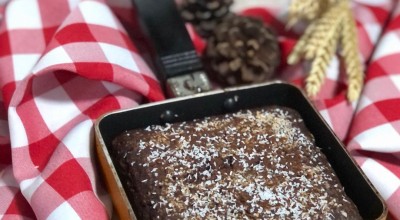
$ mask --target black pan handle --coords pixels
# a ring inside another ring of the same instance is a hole
[[[203,70],[202,62],[196,52],[191,39],[184,22],[180,15],[174,0],[132,0],[134,8],[139,21],[139,26],[147,42],[147,50],[151,51],[153,65],[161,81],[167,84],[166,89],[170,96],[183,96],[210,90],[211,87],[207,77]]]

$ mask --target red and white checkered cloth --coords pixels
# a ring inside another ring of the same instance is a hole
[[[133,25],[130,0],[97,1],[86,0],[0,0],[0,219],[106,219],[112,216],[111,202],[99,178],[99,171],[94,160],[93,123],[99,115],[112,110],[136,106],[144,101],[156,101],[164,98],[154,76],[137,52],[121,24]],[[365,89],[359,103],[348,103],[345,98],[346,83],[340,59],[336,57],[332,62],[324,89],[314,103],[337,134],[343,141],[387,202],[391,215],[395,219],[400,219],[400,140],[400,84],[399,72],[396,64],[400,58],[400,4],[391,0],[358,0],[353,3],[354,14],[357,20],[361,55],[364,61],[367,76]],[[233,10],[243,14],[260,17],[279,32],[284,61],[300,34],[300,30],[286,31],[284,26],[288,0],[273,3],[263,0],[238,0]],[[301,86],[305,75],[302,65],[289,67],[283,62],[277,78],[289,80]],[[204,44],[197,36],[193,35],[194,43],[200,52]]]
[[[14,219],[18,217],[45,219],[105,219],[111,216],[111,206],[109,198],[98,179],[98,170],[94,162],[93,137],[93,122],[102,114],[110,110],[135,106],[145,99],[155,101],[164,99],[153,74],[138,54],[117,18],[106,3],[101,1],[25,0],[16,0],[5,3],[0,29],[0,55],[2,104],[1,117],[0,217]]]

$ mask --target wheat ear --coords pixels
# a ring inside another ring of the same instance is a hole
[[[344,16],[343,29],[341,39],[341,43],[342,49],[341,53],[343,57],[345,64],[346,73],[348,78],[348,82],[347,99],[350,101],[354,101],[358,99],[361,93],[363,85],[364,77],[362,64],[359,55],[357,37],[356,25],[349,6],[347,4],[348,8],[345,17]]]
[[[310,21],[317,19],[320,15],[324,13],[327,8],[329,3],[332,0],[292,0],[292,1],[289,7],[287,27],[289,28],[301,20],[305,20]]]
[[[320,19],[316,21],[318,24],[317,30],[320,32],[313,35],[316,38],[311,38],[310,40],[316,42],[313,44],[318,45],[315,52],[315,57],[312,63],[310,71],[305,81],[306,83],[305,87],[307,94],[311,97],[315,97],[320,90],[324,81],[326,71],[336,51],[339,35],[341,28],[343,19],[343,4],[339,3],[331,7]]]
[[[305,49],[308,43],[309,39],[315,31],[316,25],[316,23],[314,22],[308,26],[304,33],[301,37],[297,42],[293,49],[289,55],[287,59],[288,64],[292,65],[298,63],[305,51]]]

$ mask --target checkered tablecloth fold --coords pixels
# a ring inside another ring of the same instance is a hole
[[[133,107],[147,101],[158,101],[164,98],[155,76],[140,55],[128,34],[135,34],[135,21],[130,0],[0,0],[0,219],[106,219],[112,216],[112,207],[110,199],[99,176],[99,170],[94,158],[93,122],[102,114],[112,110]],[[364,63],[366,78],[365,88],[359,102],[348,103],[344,94],[347,86],[340,56],[334,57],[329,68],[323,90],[313,102],[327,122],[344,142],[356,160],[386,201],[393,219],[400,219],[400,115],[400,80],[397,62],[400,57],[400,6],[395,0],[353,0],[352,7],[357,24],[360,55]],[[237,0],[232,8],[236,13],[258,17],[278,32],[283,61],[275,78],[289,81],[301,87],[306,74],[307,63],[303,62],[295,66],[288,66],[285,60],[304,29],[300,27],[287,30],[285,26],[288,5],[291,1]],[[205,42],[187,25],[199,54],[204,50]]]
[[[359,164],[386,201],[393,217],[399,219],[400,217],[400,112],[400,81],[399,68],[397,64],[400,59],[400,3],[394,8],[393,15],[373,53],[372,59],[368,69],[365,88],[355,114],[354,119],[349,135],[348,149],[353,152]]]
[[[112,213],[110,199],[99,179],[94,157],[93,123],[100,115],[115,109],[133,107],[145,100],[154,101],[163,99],[160,87],[153,73],[137,52],[125,30],[109,7],[103,1],[32,1],[20,0],[10,2],[6,5],[0,29],[0,65],[2,76],[0,82],[2,94],[1,131],[1,151],[6,153],[2,163],[0,176],[4,183],[0,188],[7,192],[2,199],[1,216],[5,218],[20,216],[42,219],[108,219]]]

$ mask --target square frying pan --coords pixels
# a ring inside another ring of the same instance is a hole
[[[322,150],[344,187],[347,194],[353,201],[364,219],[386,219],[388,211],[384,201],[363,172],[349,154],[342,143],[336,136],[313,105],[299,88],[291,84],[279,81],[249,86],[244,86],[206,92],[168,100],[156,103],[146,104],[130,109],[114,111],[104,115],[97,120],[95,127],[96,146],[98,159],[109,192],[112,198],[115,209],[120,219],[136,219],[131,203],[132,199],[126,192],[126,184],[121,177],[121,172],[116,165],[116,161],[111,157],[112,147],[111,142],[118,135],[127,130],[144,128],[150,125],[159,125],[196,119],[214,115],[218,115],[245,109],[274,105],[289,107],[299,112],[307,127],[314,136],[317,144]]]

